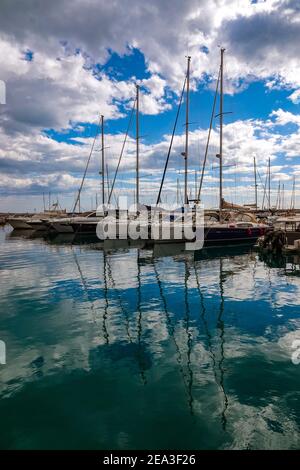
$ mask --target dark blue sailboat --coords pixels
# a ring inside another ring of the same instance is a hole
[[[204,165],[206,160],[208,146],[217,93],[220,89],[219,119],[220,127],[219,153],[217,155],[219,162],[219,220],[214,223],[205,223],[204,235],[205,239],[204,246],[208,247],[213,246],[228,246],[244,244],[255,244],[258,238],[263,235],[268,228],[267,225],[256,223],[256,221],[236,221],[234,217],[228,221],[225,220],[225,216],[224,209],[230,206],[223,200],[223,114],[223,65],[225,48],[221,48],[221,57],[220,66],[213,109],[208,141],[205,154]],[[203,176],[204,172],[203,166],[198,198],[199,203]],[[234,209],[239,208],[236,205]]]

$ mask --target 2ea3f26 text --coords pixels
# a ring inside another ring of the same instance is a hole
[[[148,454],[144,457],[145,456],[118,456],[111,454],[103,458],[103,464],[110,465],[126,465],[132,468],[139,464],[159,465],[164,464],[176,465],[181,464],[192,465],[196,463],[196,455],[178,454]]]

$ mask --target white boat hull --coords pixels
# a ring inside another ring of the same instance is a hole
[[[13,219],[8,219],[7,222],[13,229],[28,230],[28,229],[32,230],[32,227],[26,221],[26,219],[15,219],[11,218]]]

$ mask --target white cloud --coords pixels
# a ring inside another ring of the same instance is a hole
[[[242,76],[253,76],[266,78],[276,74],[281,75],[286,83],[299,83],[299,75],[295,67],[299,62],[297,50],[298,41],[297,2],[290,0],[271,0],[255,3],[237,0],[191,0],[187,3],[180,0],[154,0],[149,4],[144,4],[137,0],[121,0],[110,2],[91,0],[87,6],[85,0],[76,0],[71,4],[65,0],[55,0],[46,4],[40,1],[25,5],[19,0],[13,0],[2,5],[0,23],[2,34],[10,43],[17,44],[23,50],[30,49],[52,57],[59,52],[58,41],[62,41],[67,52],[71,54],[78,48],[84,51],[89,61],[103,63],[109,55],[108,49],[123,54],[127,52],[126,45],[138,47],[145,55],[150,72],[162,74],[172,86],[180,86],[185,67],[185,56],[188,52],[192,57],[192,69],[194,76],[199,79],[203,73],[216,74],[218,63],[217,45],[221,43],[227,47],[230,57],[230,67],[227,68],[228,76],[235,80]],[[209,55],[204,51],[203,47],[209,48]]]
[[[288,98],[295,104],[299,104],[300,100],[300,89],[298,89],[294,91]]]
[[[47,128],[67,128],[71,122],[91,122],[101,113],[105,115],[106,119],[114,119],[123,115],[117,104],[132,101],[135,95],[135,87],[133,81],[116,81],[103,74],[99,77],[95,77],[92,70],[85,67],[85,59],[82,54],[56,57],[50,57],[41,52],[35,52],[33,61],[23,61],[21,47],[13,47],[5,41],[0,41],[0,51],[1,55],[9,54],[10,59],[8,64],[6,63],[2,75],[7,85],[7,106],[3,108],[0,123],[10,133],[14,131],[29,131],[33,126],[40,129]],[[170,107],[164,100],[166,81],[156,75],[140,83],[145,91],[141,95],[141,112],[145,114],[156,114]]]
[[[282,126],[291,123],[298,124],[296,125],[300,126],[300,115],[296,115],[290,112],[282,110],[283,109],[277,109],[279,110],[274,110],[270,115],[271,118],[274,118],[274,123],[277,125]]]
[[[58,142],[36,131],[28,136],[17,134],[14,139],[8,140],[5,133],[0,133],[0,156],[3,173],[1,180],[2,193],[40,193],[50,188],[54,191],[73,194],[78,187],[87,159],[93,138],[76,138],[77,145],[64,142]],[[227,197],[232,198],[233,192],[239,197],[252,197],[253,193],[253,157],[255,156],[260,177],[264,179],[267,169],[268,157],[272,158],[272,180],[275,187],[279,180],[292,183],[293,174],[299,174],[297,165],[292,172],[289,162],[278,163],[277,155],[283,153],[290,157],[296,156],[299,148],[300,140],[300,122],[297,126],[297,130],[287,135],[274,134],[273,127],[292,122],[298,122],[295,115],[277,109],[266,121],[258,120],[237,121],[224,125],[224,156],[225,160],[224,177],[225,193]],[[143,196],[152,201],[157,193],[171,135],[165,135],[159,143],[147,144],[142,141],[140,145],[141,169],[141,189]],[[176,194],[176,178],[182,179],[183,161],[181,154],[184,148],[184,133],[175,135],[164,191],[164,195]],[[117,180],[116,193],[120,194],[120,183],[131,194],[133,190],[135,170],[135,140],[129,136]],[[198,170],[198,178],[203,159],[207,136],[207,129],[196,129],[190,133],[190,158],[189,163],[191,171],[189,178],[192,191],[194,191],[194,170]],[[216,183],[218,179],[218,162],[215,156],[218,150],[218,129],[212,131],[212,137],[204,181],[205,196],[211,197],[216,194]],[[111,177],[115,169],[125,134],[105,134],[105,142],[108,147],[106,154]],[[99,191],[100,185],[97,175],[99,168],[99,155],[100,143],[98,139],[90,166],[86,188],[91,194]]]
[[[228,94],[240,91],[253,80],[264,80],[268,88],[287,88],[291,90],[289,101],[298,103],[300,84],[298,44],[300,37],[299,7],[296,0],[272,0],[256,2],[233,0],[192,0],[188,2],[161,0],[144,3],[137,0],[117,0],[113,2],[76,0],[70,3],[65,0],[46,2],[36,1],[25,4],[20,0],[2,2],[0,22],[0,55],[6,59],[1,63],[0,76],[7,84],[7,106],[0,111],[0,154],[4,188],[13,191],[24,177],[24,187],[39,188],[50,184],[72,190],[85,163],[91,140],[81,138],[82,146],[56,142],[41,133],[47,127],[62,131],[83,122],[95,122],[99,114],[103,113],[106,119],[118,119],[131,106],[135,91],[136,76],[118,80],[101,69],[113,50],[121,55],[130,53],[135,46],[144,54],[150,78],[138,81],[142,86],[141,113],[155,115],[170,109],[170,88],[178,94],[181,87],[186,65],[185,54],[191,54],[192,89],[196,90],[199,81],[214,80],[219,62],[218,43],[226,46],[225,75],[225,89]],[[235,173],[242,174],[248,179],[252,171],[253,156],[256,156],[260,173],[264,175],[267,158],[271,157],[274,168],[274,178],[287,179],[287,166],[278,164],[277,158],[281,153],[291,160],[299,156],[300,140],[300,116],[279,108],[272,113],[267,120],[238,120],[225,126],[224,139],[224,153],[227,163],[237,165],[224,171],[229,183]],[[153,145],[140,144],[144,170],[162,171],[170,136],[165,136]],[[199,128],[190,134],[190,162],[192,168],[200,168],[208,130]],[[115,168],[123,135],[107,136],[110,171]],[[171,160],[172,168],[182,167],[183,135],[176,135]],[[134,141],[130,139],[121,171],[134,171]],[[217,165],[215,157],[218,144],[218,132],[213,130],[208,165]],[[281,133],[280,127],[294,123],[298,128],[289,134]],[[217,176],[207,169],[206,182],[213,182]],[[25,60],[25,53],[29,50],[33,51],[33,61]],[[90,170],[96,172],[99,166],[94,160]],[[58,175],[69,175],[62,184]],[[175,186],[168,174],[170,188]],[[100,64],[100,70],[95,68],[95,64]],[[237,193],[244,188],[236,188]]]

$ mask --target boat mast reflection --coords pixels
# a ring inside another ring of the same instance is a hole
[[[107,270],[108,271],[109,264],[108,264],[105,251],[103,251],[103,272],[104,292],[104,302],[105,300],[104,307],[104,311],[102,319],[103,332],[104,338],[107,344],[109,343],[109,337],[107,327],[107,319],[109,306],[108,295]]]
[[[188,265],[186,257],[184,260],[184,266],[185,270],[184,277],[184,295],[185,315],[184,320],[187,339],[187,369],[188,373],[189,405],[192,414],[193,412],[193,397],[192,393],[193,381],[193,371],[191,365],[192,340],[192,335],[190,329],[190,310],[188,296],[188,283],[190,275],[190,271]]]
[[[184,370],[183,363],[183,357],[178,343],[176,339],[175,332],[175,327],[173,323],[169,312],[166,298],[164,292],[162,283],[159,274],[157,267],[157,259],[154,257],[151,258],[154,273],[158,287],[164,314],[165,314],[168,331],[170,336],[174,344],[176,352],[176,360],[178,364],[180,373],[182,377],[184,386],[187,394],[188,402],[189,409],[191,414],[194,415],[192,390],[193,380],[193,375],[190,366],[190,356],[191,352],[189,349],[191,347],[191,343],[188,343],[188,362],[189,377],[187,378]],[[185,283],[185,298],[187,299],[186,289],[187,287]],[[186,313],[186,317],[190,318],[189,317],[188,313]],[[189,311],[187,307],[187,312]]]
[[[86,295],[86,297],[90,305],[90,308],[92,312],[94,323],[97,324],[97,309],[94,302],[89,293],[89,291],[87,283],[83,275],[83,273],[76,253],[73,249],[72,251],[75,263],[77,267],[80,277],[83,288]],[[103,335],[107,344],[109,343],[109,335],[106,326],[106,319],[107,315],[108,303],[106,303],[107,309],[105,307],[104,311],[102,328],[103,330]],[[107,294],[107,285],[104,289],[104,292],[106,296]],[[106,279],[105,274],[105,268],[104,271],[104,279]]]
[[[132,337],[130,331],[130,322],[128,312],[126,308],[125,306],[124,308],[123,300],[120,294],[118,289],[116,288],[116,284],[113,276],[108,254],[104,251],[103,250],[103,255],[104,263],[105,263],[109,281],[115,292],[117,297],[119,307],[123,317],[125,318],[125,328],[127,336],[129,343],[133,343]],[[108,283],[105,283],[106,295],[107,305],[108,307],[108,298],[107,294],[108,290]]]
[[[138,248],[137,250],[137,288],[137,311],[138,315],[137,320],[137,334],[138,352],[137,357],[138,355],[138,360],[140,372],[141,379],[143,384],[146,385],[147,381],[146,377],[142,351],[142,320],[141,297],[141,272],[140,253]]]
[[[221,418],[223,430],[225,430],[227,422],[226,413],[228,406],[228,398],[224,386],[224,370],[225,372],[224,365],[225,355],[224,351],[225,341],[225,330],[224,326],[225,326],[223,319],[224,309],[224,286],[223,286],[225,278],[225,273],[223,273],[223,260],[224,259],[220,258],[220,274],[219,278],[220,298],[220,305],[219,314],[217,320],[217,327],[220,331],[220,359],[218,362],[218,366],[220,377],[219,384],[223,393],[224,401],[224,406],[222,412],[222,418]]]
[[[220,349],[219,352],[220,357],[219,361],[213,346],[212,336],[209,330],[208,322],[206,316],[206,310],[203,293],[200,284],[196,263],[194,265],[197,289],[199,293],[200,305],[201,308],[200,315],[206,336],[208,349],[212,362],[213,373],[215,378],[216,383],[222,392],[223,400],[223,405],[221,415],[221,422],[222,428],[225,432],[227,423],[226,413],[228,406],[228,399],[225,388],[224,383],[225,370],[224,366],[225,354],[225,324],[223,319],[225,299],[224,298],[224,286],[223,286],[226,275],[223,271],[223,260],[220,256],[219,263],[219,282],[220,302],[219,311],[216,324],[217,328],[220,332],[219,339],[220,340],[219,345]]]

